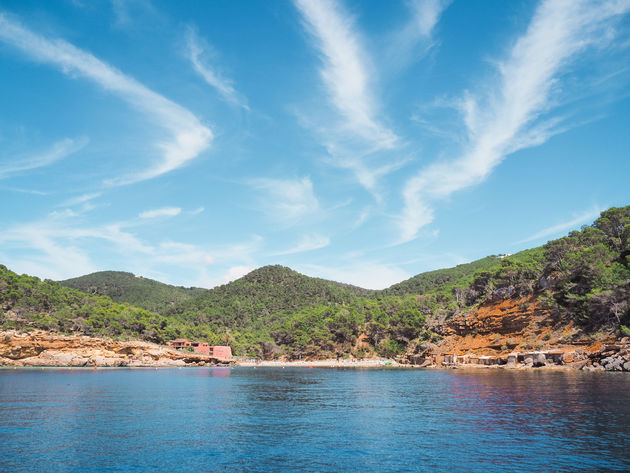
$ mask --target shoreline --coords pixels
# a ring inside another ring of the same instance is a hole
[[[333,360],[324,360],[316,362],[281,362],[241,363],[210,365],[172,365],[166,364],[126,366],[95,366],[51,365],[0,365],[0,372],[17,370],[26,371],[78,371],[145,370],[219,368],[223,369],[240,368],[273,368],[332,369],[401,370],[478,371],[490,370],[507,371],[576,372],[614,372],[600,367],[580,367],[564,365],[551,365],[536,367],[524,365],[476,365],[464,364],[440,366],[436,365],[416,365],[395,363],[387,364],[369,361],[365,361],[354,363],[340,363]],[[627,371],[614,371],[622,373]]]
[[[386,359],[354,360],[340,360],[330,359],[328,360],[298,361],[284,361],[262,360],[251,360],[243,361],[235,360],[235,366],[248,367],[295,367],[314,368],[318,367],[335,368],[346,368],[379,367],[409,367],[412,365],[403,364],[399,363],[394,360]]]
[[[378,358],[358,359],[354,357],[311,360],[266,360],[241,357],[226,359],[176,350],[171,347],[140,341],[119,341],[82,336],[64,335],[41,331],[26,333],[15,331],[0,332],[0,368],[62,368],[71,367],[89,369],[97,369],[106,367],[141,368],[240,366],[238,367],[267,367],[386,369],[474,369],[487,368],[517,370],[523,369],[605,371],[630,372],[630,338],[622,338],[610,344],[597,343],[587,350],[582,348],[557,348],[553,350],[525,352],[513,352],[499,356],[447,353],[419,354],[396,359]]]

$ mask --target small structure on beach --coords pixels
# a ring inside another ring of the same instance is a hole
[[[189,347],[193,344],[192,343],[186,339],[180,338],[172,340],[168,341],[167,340],[167,345],[179,350],[182,349]]]
[[[211,349],[211,355],[217,357],[215,358],[228,359],[232,357],[231,347],[229,346],[213,346],[209,348]]]
[[[227,359],[232,358],[231,346],[211,346],[206,342],[196,342],[181,338],[172,340],[167,341],[167,345],[179,350],[188,348],[192,348],[195,352],[209,356],[222,359]]]

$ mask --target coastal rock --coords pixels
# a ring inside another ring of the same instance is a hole
[[[622,371],[623,369],[623,364],[624,360],[620,357],[609,357],[605,360],[602,360],[602,365],[606,371]]]
[[[541,367],[546,365],[546,358],[545,354],[541,353],[540,353],[533,355],[533,361],[532,363],[534,367]]]
[[[118,341],[81,336],[64,335],[41,331],[23,333],[15,331],[0,332],[0,366],[56,366],[79,367],[95,366],[112,367],[131,366],[135,367],[158,366],[210,366],[226,361],[198,353],[181,352],[169,347],[141,341]]]

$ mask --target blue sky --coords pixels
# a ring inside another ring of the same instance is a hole
[[[143,0],[60,0],[56,1],[0,0],[0,262],[17,272],[58,280],[100,270],[123,270],[177,285],[210,287],[232,280],[261,265],[282,264],[309,275],[375,288],[386,287],[417,273],[536,246],[593,221],[603,208],[630,204],[630,0],[463,1],[413,0],[396,2],[335,0],[167,2]]]

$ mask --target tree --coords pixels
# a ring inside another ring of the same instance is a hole
[[[602,212],[600,217],[594,222],[594,226],[602,231],[606,236],[610,247],[620,253],[619,261],[626,266],[628,266],[628,256],[630,256],[630,206],[618,208],[614,207]]]

